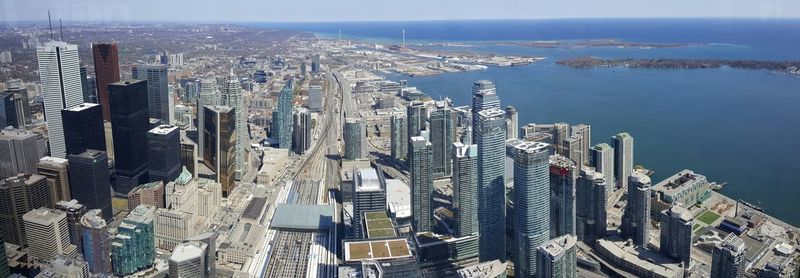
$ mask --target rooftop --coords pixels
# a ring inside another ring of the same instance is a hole
[[[540,142],[531,141],[527,141],[515,138],[514,139],[510,139],[506,141],[506,145],[512,148],[517,151],[527,153],[537,153],[545,151],[549,151],[548,147],[550,146],[549,144]]]
[[[28,212],[23,215],[23,220],[26,222],[30,222],[41,225],[49,225],[54,223],[60,219],[66,217],[65,213],[59,210],[46,208],[39,208]]]
[[[267,200],[266,198],[257,197],[251,199],[246,208],[242,214],[242,218],[254,219],[258,219],[258,218],[264,210]]]
[[[649,177],[643,173],[635,171],[630,175],[631,182],[634,182],[643,185],[650,186],[651,181]]]
[[[468,278],[500,277],[502,275],[506,273],[506,264],[498,260],[494,260],[487,262],[481,263],[476,265],[458,270],[459,277]]]
[[[107,223],[101,216],[102,212],[100,209],[95,209],[87,211],[81,218],[80,221],[82,226],[86,227],[97,228],[101,228],[106,227]]]
[[[358,170],[358,175],[360,182],[357,183],[356,191],[377,191],[381,190],[381,183],[376,169],[372,168],[363,168]]]
[[[75,112],[79,112],[93,107],[100,106],[99,104],[91,103],[81,103],[65,109],[64,110]]]
[[[271,228],[276,229],[309,230],[325,230],[329,229],[333,226],[332,222],[334,210],[333,206],[329,205],[313,205],[291,204],[278,204],[275,211],[271,224]]]
[[[576,237],[569,235],[565,235],[553,239],[546,242],[541,246],[540,245],[539,250],[543,250],[545,252],[551,257],[556,257],[568,250],[574,248],[576,241]]]
[[[148,133],[151,133],[161,135],[166,135],[173,131],[178,129],[178,127],[170,125],[160,125],[148,131]]]
[[[374,240],[345,242],[344,246],[345,260],[348,262],[364,260],[382,260],[413,257],[412,256],[407,240],[400,238],[398,239]]]
[[[68,209],[80,209],[85,206],[81,204],[77,201],[78,200],[73,199],[69,201],[59,201],[56,203],[56,207],[60,207]]]
[[[477,157],[477,145],[464,145],[463,143],[459,142],[458,142],[453,143],[453,144],[455,148],[455,156],[458,157]]]
[[[632,139],[632,137],[629,133],[625,132],[621,132],[623,133],[619,133],[612,137],[613,138],[619,140]]]
[[[686,187],[683,186],[693,185],[698,182],[706,182],[706,177],[702,175],[694,173],[693,171],[686,169],[675,174],[656,184],[654,187],[655,190],[661,189],[668,194],[684,190]]]
[[[608,144],[606,143],[600,143],[602,144],[598,144],[594,146],[593,145],[593,149],[600,151],[610,151],[614,149]]]
[[[364,213],[364,220],[366,224],[367,238],[379,238],[392,237],[396,236],[395,230],[394,226],[391,221],[387,216],[385,212],[379,211],[374,212],[368,212]]]
[[[68,163],[68,160],[63,158],[54,157],[48,156],[44,156],[46,157],[42,157],[39,161],[39,164],[44,165],[51,166],[55,167],[64,166]]]
[[[482,110],[478,112],[479,116],[485,118],[493,118],[504,117],[505,115],[505,111],[501,109],[497,108],[492,108],[488,109]]]
[[[195,259],[200,258],[204,255],[205,244],[198,242],[188,242],[176,246],[171,255],[170,260],[176,262],[181,262]]]

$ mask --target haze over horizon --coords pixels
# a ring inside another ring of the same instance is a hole
[[[0,8],[0,22],[12,22],[46,20],[49,9],[54,19],[60,18],[66,21],[104,21],[115,22],[138,21],[197,22],[306,22],[383,21],[540,19],[592,18],[800,18],[800,1],[768,0],[718,0],[696,1],[689,0],[659,1],[614,0],[602,1],[570,0],[539,0],[535,1],[515,0],[506,0],[501,3],[475,0],[442,0],[438,1],[410,0],[400,3],[389,3],[382,1],[352,0],[327,1],[313,0],[298,0],[287,2],[267,2],[255,0],[233,0],[209,3],[201,1],[179,0],[162,1],[142,0],[135,3],[116,0],[53,0],[31,1],[2,0]]]

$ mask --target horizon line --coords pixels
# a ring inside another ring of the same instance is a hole
[[[269,21],[247,20],[243,21],[229,20],[209,20],[205,21],[189,20],[65,20],[65,22],[78,23],[108,23],[117,24],[124,23],[183,24],[308,24],[331,23],[393,23],[416,22],[442,22],[475,21],[549,21],[572,20],[788,20],[786,21],[800,20],[800,16],[796,17],[747,16],[741,17],[719,16],[706,16],[698,17],[690,16],[682,17],[678,16],[674,17],[626,17],[564,17],[542,18],[486,18],[482,19],[478,18],[472,19],[403,19],[381,20],[309,20],[287,21]],[[47,19],[34,19],[32,20],[20,20],[16,21],[0,20],[0,24],[16,23],[20,24],[47,23]]]

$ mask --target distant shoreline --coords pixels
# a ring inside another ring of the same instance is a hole
[[[738,69],[767,70],[778,73],[794,75],[800,76],[800,61],[775,61],[741,60],[709,59],[633,59],[629,58],[619,59],[608,59],[593,57],[580,57],[561,60],[557,61],[556,64],[575,68],[608,68],[612,67],[635,68],[664,69],[713,69],[725,66]]]

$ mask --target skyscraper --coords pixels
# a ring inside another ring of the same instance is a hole
[[[433,159],[432,170],[435,178],[452,176],[452,165],[451,158],[452,145],[455,140],[455,129],[454,114],[445,101],[437,101],[435,110],[431,112],[430,119],[430,140],[432,144]]]
[[[363,169],[358,169],[353,184],[353,210],[352,225],[354,232],[354,238],[361,239],[366,238],[368,235],[362,221],[365,212],[386,212],[386,182],[382,172],[372,168],[365,168]]]
[[[628,184],[629,179],[627,178],[633,173],[634,138],[627,133],[620,133],[612,137],[614,141],[614,176],[617,188],[625,188]]]
[[[514,165],[514,187],[513,191],[514,213],[514,255],[515,277],[534,277],[537,272],[537,248],[550,239],[550,200],[549,163],[550,147],[547,143],[519,141],[512,146]],[[506,235],[500,230],[501,236]]]
[[[198,145],[198,149],[202,152],[205,148],[204,135],[204,125],[205,121],[204,118],[205,114],[203,108],[208,105],[211,106],[220,104],[216,96],[216,85],[214,79],[205,79],[200,82],[200,91],[199,96],[197,100],[197,117]],[[201,160],[203,159],[202,155],[198,158]]]
[[[293,151],[298,154],[304,154],[310,146],[312,138],[311,123],[311,114],[309,110],[305,108],[298,108],[293,115]],[[237,140],[238,142],[242,140]]]
[[[563,156],[557,155],[549,157],[549,173],[550,195],[550,236],[554,238],[559,236],[568,234],[575,235],[576,219],[576,181],[578,174],[577,167],[573,161]]]
[[[80,72],[81,82],[83,94],[83,102],[86,103],[97,103],[97,99],[95,94],[94,92],[90,90],[88,74],[87,75],[87,70],[86,66],[81,66],[80,68]],[[96,87],[96,83],[95,85],[92,87]]]
[[[103,151],[107,150],[105,134],[105,128],[103,122],[103,112],[101,105],[92,103],[84,103],[61,110],[62,119],[64,130],[64,135],[67,155],[72,154],[79,154],[88,149],[98,150]]]
[[[15,119],[16,125],[14,126],[20,128],[32,124],[31,111],[28,92],[26,88],[22,88],[20,83],[7,82],[8,89],[7,87],[6,93],[10,94],[10,103],[6,104],[14,107],[6,106],[7,120],[11,118]],[[16,114],[13,116],[9,115],[12,110]]]
[[[247,121],[247,111],[245,107],[244,100],[242,95],[241,84],[238,78],[233,73],[232,68],[230,75],[226,78],[226,82],[222,89],[222,105],[233,107],[237,111],[236,115],[236,129],[237,139],[235,149],[235,162],[236,160],[235,173],[236,179],[241,179],[247,161],[246,156],[246,148],[248,147],[249,135]]]
[[[495,83],[489,80],[477,80],[472,87],[472,114],[473,132],[472,136],[475,137],[478,131],[473,127],[477,124],[479,117],[479,111],[495,108],[500,109],[500,100],[496,93],[496,88]],[[476,141],[473,137],[473,141]]]
[[[423,103],[418,101],[411,101],[407,107],[407,125],[406,123],[408,137],[420,136],[422,131],[427,129],[427,109]]]
[[[610,196],[613,191],[613,187],[616,185],[613,179],[614,175],[614,149],[609,145],[605,143],[601,143],[596,145],[592,147],[591,152],[591,165],[606,178],[607,187],[606,192],[606,197]]]
[[[422,137],[418,136],[410,137],[409,150],[409,159],[412,196],[412,226],[415,232],[420,232],[431,231],[433,219],[431,204],[431,194],[433,190],[433,178],[431,170],[432,156],[432,149],[431,144]]]
[[[576,241],[575,236],[569,234],[560,236],[546,242],[538,248],[537,261],[538,268],[536,277],[541,278],[572,278],[576,277],[577,269],[577,259],[575,247]]]
[[[514,139],[519,138],[518,112],[514,106],[506,106],[505,111],[506,111],[507,133],[507,139]]]
[[[282,89],[273,114],[271,133],[272,138],[278,139],[280,149],[289,149],[292,145],[292,123],[293,91],[292,80],[288,80]]]
[[[147,140],[148,162],[149,168],[148,173],[150,181],[163,181],[165,184],[176,179],[180,173],[181,169],[180,152],[180,131],[177,127],[168,125],[161,125],[152,129],[147,132]]]
[[[36,165],[40,158],[37,143],[37,135],[29,130],[7,127],[0,132],[0,177],[10,177],[22,173],[36,173]]]
[[[715,246],[712,252],[712,260],[710,278],[737,278],[744,277],[747,263],[746,254],[746,246],[744,240],[732,233],[729,233],[723,240]]]
[[[207,232],[187,238],[186,241],[189,242],[198,242],[206,244],[207,247],[204,253],[205,259],[205,268],[204,275],[209,278],[216,277],[216,245],[215,243],[218,236],[218,232]]]
[[[109,274],[112,272],[110,250],[111,252],[111,243],[106,222],[102,216],[102,210],[90,210],[81,217],[80,222],[82,229],[83,256],[88,264],[91,272],[95,274]]]
[[[154,225],[155,207],[144,205],[140,205],[132,211],[122,222],[119,226],[117,235],[112,239],[111,248],[111,253],[113,274],[119,276],[129,275],[153,265],[155,254],[154,231]]]
[[[235,109],[227,106],[203,106],[204,120],[204,134],[198,136],[203,136],[205,144],[202,152],[203,164],[214,171],[215,175],[215,181],[222,184],[223,195],[226,196],[233,190],[235,174],[235,145],[237,140],[235,130]]]
[[[28,212],[36,208],[52,208],[53,205],[48,184],[43,176],[32,174],[19,174],[15,176],[0,180],[0,198],[6,205],[0,206],[0,232],[5,241],[13,244],[23,246],[27,244],[27,239],[23,222],[23,215]]]
[[[55,209],[62,211],[66,214],[67,225],[68,225],[69,240],[71,244],[77,247],[78,252],[83,253],[82,248],[82,228],[80,223],[80,219],[86,211],[86,207],[75,200],[68,201],[60,201],[55,204]]]
[[[474,135],[473,140],[476,144],[478,149],[478,204],[480,261],[506,260],[506,239],[505,235],[506,219],[506,201],[504,172],[505,158],[505,112],[496,107],[478,111],[478,118],[474,123]],[[531,247],[529,254],[533,256],[538,245]],[[549,192],[545,191],[544,196],[549,196]],[[547,181],[545,176],[545,185]]]
[[[148,118],[160,119],[165,123],[169,122],[169,118],[171,108],[169,104],[168,75],[168,66],[163,64],[152,64],[148,65],[139,65],[132,67],[132,75],[134,79],[142,80],[146,80],[146,92],[147,96],[146,109]]]
[[[578,239],[590,244],[594,243],[596,239],[601,238],[606,235],[607,225],[606,205],[607,201],[605,192],[606,192],[607,183],[602,173],[597,172],[593,169],[588,167],[584,167],[576,182],[576,234]]]
[[[70,244],[69,231],[65,213],[58,210],[47,208],[39,208],[30,211],[23,216],[28,246],[28,253],[33,259],[44,261],[49,261],[55,259],[57,255],[74,256],[77,252],[76,246]]]
[[[627,204],[624,210],[622,221],[621,229],[623,236],[633,239],[634,244],[647,248],[647,244],[649,240],[650,217],[651,195],[650,197],[651,182],[648,176],[639,172],[634,172],[629,178]]]
[[[50,148],[50,156],[61,158],[66,158],[66,148],[64,140],[64,130],[62,124],[61,113],[62,109],[83,103],[83,96],[77,45],[73,45],[58,41],[51,41],[37,48],[37,53],[44,105],[45,119],[47,123]]]
[[[691,251],[692,239],[693,219],[691,213],[679,205],[674,204],[668,209],[661,211],[660,216],[660,252],[668,257],[681,261],[685,267],[689,267],[691,260]]]
[[[363,142],[362,120],[355,118],[347,118],[345,120],[343,136],[345,145],[344,150],[344,159],[353,160],[358,159],[362,157],[362,146]]]
[[[13,99],[13,94],[6,92],[0,92],[0,129],[4,128],[8,126],[19,127]]]
[[[72,200],[69,184],[68,159],[64,159],[46,156],[40,159],[39,163],[37,163],[37,173],[45,177],[51,190],[53,203],[60,201]]]
[[[111,109],[112,134],[114,145],[114,152],[116,183],[114,188],[117,193],[126,194],[134,187],[147,181],[147,133],[149,129],[148,110],[148,90],[147,81],[138,81],[134,80],[109,84],[109,104]]]
[[[311,57],[311,73],[314,74],[318,73],[320,70],[320,55],[318,54],[313,54]]]
[[[455,216],[456,236],[461,237],[477,234],[479,230],[478,219],[478,179],[477,170],[478,150],[477,145],[465,145],[457,141],[453,146],[452,154],[453,172],[452,180],[453,184],[453,207]]]
[[[96,85],[98,92],[98,102],[102,108],[102,120],[111,121],[111,112],[109,104],[109,96],[108,85],[120,81],[120,71],[118,55],[118,48],[116,43],[93,43],[92,46],[96,80]]]
[[[0,247],[4,247],[0,249],[0,277],[9,277],[11,274],[8,263],[7,256],[5,248],[5,243],[3,239],[3,235],[4,234],[0,233]]]
[[[204,270],[206,267],[206,263],[204,254],[207,252],[208,245],[200,242],[187,242],[179,245],[174,249],[169,259],[169,277],[190,277],[207,278],[206,274]]]
[[[590,161],[591,137],[591,126],[586,124],[579,124],[572,127],[572,131],[573,135],[578,135],[580,138],[580,145],[581,161],[576,161],[577,164],[581,166],[584,165],[588,165]]]
[[[391,147],[391,154],[394,159],[399,160],[405,160],[408,153],[408,150],[407,150],[409,138],[407,132],[409,131],[406,127],[407,120],[406,117],[399,115],[394,115],[390,117],[391,141],[390,143]]]
[[[87,207],[87,209],[101,209],[103,218],[108,221],[112,220],[111,193],[107,154],[102,151],[88,150],[80,155],[69,155],[69,173],[71,197]]]

